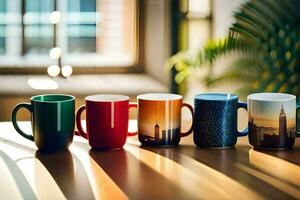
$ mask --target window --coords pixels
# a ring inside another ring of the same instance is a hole
[[[173,24],[172,37],[172,53],[174,54],[180,51],[190,50],[194,51],[202,48],[205,44],[211,37],[212,33],[212,4],[213,0],[178,0],[177,3],[172,4],[172,20]],[[171,72],[172,79],[171,80],[171,90],[173,93],[182,92],[184,89],[184,84],[178,85],[176,81],[175,82],[175,77],[178,72],[174,67]]]
[[[211,23],[212,19],[211,12],[211,0],[180,0],[180,11],[184,17],[182,19],[179,23],[179,32],[181,39],[179,46],[180,50],[189,49],[198,49],[202,47],[211,37]]]
[[[209,0],[189,0],[188,9],[188,13],[187,17],[188,23],[188,48],[191,49],[198,49],[200,48],[210,39],[211,35],[211,1]]]
[[[60,61],[65,65],[70,65],[77,67],[130,66],[135,63],[137,38],[137,26],[136,22],[137,12],[137,1],[133,0],[0,0],[0,67],[8,67],[12,66],[23,67],[46,67],[52,64],[57,64],[57,60],[53,60],[49,55],[50,51],[57,46],[61,49],[62,56]]]
[[[4,62],[4,64],[6,60],[3,57],[7,55],[11,56],[22,53],[19,50],[21,49],[21,43],[16,42],[17,38],[21,36],[21,14],[19,9],[20,5],[19,4],[15,4],[14,0],[0,0],[0,58],[0,62]]]
[[[2,0],[0,0],[0,17],[1,15],[0,20],[1,20],[0,23],[0,55],[4,54],[5,52],[6,47],[5,40],[5,32],[6,24],[4,22],[3,17],[6,11],[6,1]]]
[[[55,10],[54,5],[54,0],[24,0],[25,6],[23,3],[24,8],[23,23],[24,35],[24,39],[23,54],[43,54],[47,55],[51,49],[55,46],[54,39],[54,25],[50,23],[49,17],[54,10]]]
[[[96,52],[96,43],[97,39],[96,34],[96,19],[100,17],[96,15],[96,1],[92,0],[85,1],[83,0],[68,0],[68,12],[67,29],[68,52],[73,53],[81,53]]]

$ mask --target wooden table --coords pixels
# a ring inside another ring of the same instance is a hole
[[[103,151],[92,151],[85,140],[76,136],[70,150],[49,154],[45,154],[38,151],[34,144],[18,135],[12,126],[11,122],[2,122],[0,126],[0,199],[111,199],[252,199],[300,199],[300,140],[297,141],[294,149],[285,151],[256,151],[251,149],[246,137],[239,139],[235,148],[221,150],[205,149],[199,149],[193,145],[191,136],[183,139],[180,146],[172,148],[157,148],[141,147],[136,138],[129,138],[123,150]],[[21,126],[30,131],[30,122],[22,122]]]

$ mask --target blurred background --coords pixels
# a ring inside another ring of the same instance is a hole
[[[15,104],[24,101],[28,102],[31,96],[46,93],[64,93],[76,95],[78,106],[84,103],[84,97],[92,94],[111,93],[128,95],[134,101],[137,94],[152,92],[169,92],[182,94],[187,101],[192,103],[194,94],[213,91],[237,93],[243,101],[248,93],[263,91],[292,93],[299,96],[299,52],[300,46],[299,37],[299,14],[297,10],[300,4],[298,0],[283,1],[255,0],[136,0],[0,0],[0,121],[10,120],[11,111]],[[25,113],[18,117],[22,120],[29,120],[29,115]]]

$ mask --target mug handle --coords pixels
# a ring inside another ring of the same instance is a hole
[[[300,103],[297,103],[296,106],[296,111],[300,109]],[[298,130],[296,133],[296,137],[300,137],[300,132]],[[297,118],[296,117],[296,119],[297,119]]]
[[[249,135],[248,134],[248,125],[244,130],[240,132],[239,130],[238,133],[238,137],[243,136]],[[248,111],[247,108],[247,103],[243,102],[238,102],[238,109],[240,108],[244,108],[247,112]]]
[[[186,103],[183,103],[181,107],[181,108],[186,107],[189,109],[192,115],[192,124],[190,128],[187,132],[181,132],[181,137],[183,137],[187,136],[192,133],[194,124],[193,109],[193,108],[190,104]]]
[[[82,106],[78,109],[78,110],[76,114],[76,124],[78,131],[75,131],[75,135],[81,136],[86,139],[88,138],[87,133],[83,130],[81,122],[81,116],[83,112],[86,108],[86,106],[84,105]]]
[[[31,114],[32,112],[32,105],[29,103],[19,103],[21,104],[17,104],[14,108],[12,114],[12,122],[14,127],[19,134],[25,138],[31,141],[34,141],[34,139],[33,135],[30,135],[23,132],[18,125],[16,117],[17,117],[17,113],[20,108],[24,108],[28,110]]]
[[[129,109],[132,108],[137,108],[137,103],[133,102],[130,102],[129,105]],[[129,136],[133,136],[137,135],[137,131],[131,132],[130,133],[129,130],[127,135]]]

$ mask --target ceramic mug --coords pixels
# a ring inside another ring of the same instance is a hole
[[[193,115],[193,108],[188,104],[182,102],[182,96],[180,95],[164,93],[151,93],[149,94],[143,94],[137,96],[138,113],[138,137],[140,142],[144,145],[164,146],[168,146],[177,145],[180,141],[181,137],[189,135],[192,131],[193,123],[190,129],[186,132],[181,132],[181,111],[182,107],[187,107]]]
[[[237,137],[242,136],[246,136],[248,132],[247,128],[240,132],[238,130],[237,124],[238,116],[237,112],[239,108],[243,108],[247,110],[247,104],[238,101],[238,97],[234,94],[212,93],[202,93],[204,94],[199,94],[194,97],[194,107],[195,111],[194,118],[195,123],[194,128],[194,142],[198,147],[211,148],[224,148],[231,147],[235,145],[237,141]]]
[[[89,96],[85,98],[86,103],[78,109],[76,116],[76,123],[78,130],[77,135],[80,135],[88,140],[90,146],[95,149],[111,149],[122,148],[126,141],[127,136],[133,136],[137,134],[137,132],[128,132],[129,112],[129,108],[136,107],[136,104],[129,103],[129,96],[119,95],[103,94],[101,95],[95,95]],[[82,127],[81,120],[81,116],[84,110],[86,110],[86,127],[87,131],[85,132]]]
[[[31,97],[31,103],[21,103],[15,106],[12,113],[12,122],[14,127],[19,134],[25,138],[35,142],[38,148],[42,151],[53,151],[58,150],[67,149],[72,142],[74,132],[75,122],[75,97],[70,95],[56,94],[45,94]],[[30,135],[23,132],[19,127],[16,119],[17,113],[20,108],[24,108],[31,112],[32,125],[33,135]]]
[[[247,98],[249,109],[249,141],[251,145],[255,148],[262,149],[282,149],[291,148],[295,141],[295,137],[299,136],[296,131],[296,110],[300,108],[300,104],[296,104],[296,96],[290,94],[278,93],[256,93],[254,94],[250,94]]]

